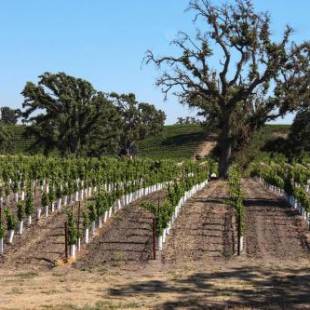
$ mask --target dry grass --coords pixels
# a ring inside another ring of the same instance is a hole
[[[153,265],[132,269],[127,265],[122,268],[109,269],[105,268],[82,271],[66,266],[58,267],[51,271],[39,273],[19,270],[0,270],[0,277],[1,294],[0,303],[0,309],[155,309],[166,309],[183,308],[198,309],[204,305],[208,305],[212,308],[224,308],[228,305],[233,308],[244,309],[262,305],[283,308],[283,303],[288,306],[283,309],[292,309],[299,305],[302,310],[310,306],[310,287],[309,261],[303,261],[286,263],[277,261],[267,263],[258,261],[250,262],[244,258],[235,258],[227,262],[203,261],[196,263],[188,263],[177,267],[164,265],[161,271]]]

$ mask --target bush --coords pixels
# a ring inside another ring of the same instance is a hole
[[[83,228],[85,229],[89,227],[90,223],[89,216],[87,212],[85,211],[84,210],[82,214],[83,224]]]
[[[25,210],[23,202],[19,202],[17,205],[17,217],[19,221],[22,221],[25,213]]]
[[[89,220],[92,222],[96,220],[97,219],[97,215],[95,206],[92,202],[88,207],[89,215]]]
[[[33,199],[32,192],[30,191],[28,191],[26,196],[25,207],[25,213],[28,217],[29,216],[33,213],[34,206],[33,203]]]
[[[41,202],[41,206],[44,207],[49,205],[49,200],[48,196],[46,192],[44,192],[42,193]]]
[[[1,240],[4,236],[4,227],[3,227],[1,219],[0,220],[0,238]]]
[[[77,238],[78,236],[76,222],[72,213],[73,212],[69,212],[67,216],[68,216],[68,243],[69,245],[73,245],[77,243]]]
[[[16,221],[15,216],[11,213],[9,209],[5,208],[7,209],[4,210],[7,224],[7,229],[10,230],[14,230],[16,226]]]

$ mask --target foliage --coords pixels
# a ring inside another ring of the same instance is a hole
[[[190,190],[194,185],[199,183],[207,179],[209,174],[209,169],[208,165],[198,166],[200,165],[192,165],[189,163],[183,167],[183,171],[182,175],[175,179],[168,185],[167,190],[167,197],[164,201],[160,206],[150,202],[143,202],[140,206],[146,209],[151,212],[155,216],[156,220],[156,230],[158,235],[162,234],[164,229],[168,227],[168,224],[172,217],[176,207],[182,197],[186,191]]]
[[[155,159],[177,159],[179,160],[192,158],[201,143],[204,142],[205,134],[201,126],[197,125],[189,124],[191,125],[168,125],[164,126],[163,131],[157,135],[147,138],[142,141],[138,142],[139,155],[143,157],[147,157]]]
[[[117,119],[118,115],[116,109],[103,93],[96,91],[89,82],[61,73],[54,74],[50,73],[45,73],[39,77],[40,79],[37,85],[31,82],[27,83],[22,93],[25,98],[23,105],[24,110],[22,114],[24,121],[30,124],[27,128],[26,134],[36,138],[34,146],[42,146],[47,154],[55,149],[63,155],[75,154],[78,155],[84,155],[101,154],[114,147],[118,140],[119,128]]]
[[[241,173],[239,167],[235,165],[234,165],[230,167],[229,174],[229,180],[228,178],[230,197],[230,202],[235,209],[237,218],[238,226],[239,236],[243,236],[245,227],[244,228],[245,222],[245,210],[243,202],[243,194],[241,188]]]
[[[41,206],[44,207],[48,206],[49,204],[50,203],[48,194],[45,192],[42,193],[41,202]]]
[[[300,187],[295,187],[293,192],[294,196],[305,209],[308,212],[310,212],[310,197],[304,189]]]
[[[23,202],[21,201],[19,201],[17,205],[17,217],[19,221],[22,221],[25,214],[25,207]]]
[[[17,123],[18,115],[18,111],[10,108],[11,107],[4,106],[3,108],[2,106],[0,113],[1,117],[0,118],[1,122],[5,123],[6,124],[11,124],[15,125]]]
[[[69,245],[73,245],[77,243],[77,237],[78,237],[76,221],[75,220],[72,211],[71,211],[67,213],[68,221],[68,243]]]
[[[97,217],[97,214],[95,205],[92,203],[88,205],[88,212],[89,220],[92,222],[96,221]]]
[[[134,94],[125,94],[119,95],[115,93],[111,93],[110,95],[119,113],[121,120],[119,124],[121,129],[119,152],[122,155],[132,155],[137,153],[137,142],[144,139],[149,136],[155,135],[162,131],[164,123],[166,117],[164,112],[160,110],[156,110],[155,106],[147,103],[138,103]]]
[[[48,199],[51,205],[55,200],[56,198],[56,194],[54,189],[52,185],[49,190],[48,197]]]
[[[32,215],[32,214],[34,210],[33,198],[33,194],[32,194],[31,190],[28,190],[26,194],[25,207],[25,214],[28,216]]]
[[[6,217],[7,229],[10,230],[14,230],[16,226],[16,221],[15,217],[7,207],[5,210],[4,208],[5,219]]]
[[[86,211],[83,211],[82,215],[83,223],[82,221],[83,225],[84,230],[85,229],[89,227],[90,222],[88,214]]]
[[[0,238],[1,240],[4,236],[4,228],[2,223],[2,219],[0,217]]]
[[[307,108],[309,109],[305,109],[297,113],[297,114],[291,127],[288,140],[290,145],[289,151],[291,152],[290,156],[291,158],[296,157],[296,155],[302,156],[305,153],[310,153],[310,107]]]
[[[263,178],[266,182],[270,184],[278,187],[285,190],[288,195],[293,195],[302,205],[310,213],[310,204],[309,195],[306,191],[306,187],[310,185],[310,174],[309,167],[305,164],[295,163],[291,165],[285,162],[280,163],[276,163],[272,161],[267,162],[257,162],[252,164],[252,176],[259,176]]]
[[[100,192],[97,196],[96,194],[95,200],[96,216],[100,217],[104,215],[105,211],[107,211],[109,206],[109,203],[108,194],[104,192]]]
[[[11,150],[13,142],[12,137],[12,133],[11,129],[7,126],[1,121],[0,122],[0,152],[2,153],[7,152],[10,150]]]

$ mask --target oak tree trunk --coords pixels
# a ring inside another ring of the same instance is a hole
[[[225,179],[228,177],[228,171],[231,159],[232,149],[232,142],[229,125],[228,123],[223,126],[220,136],[219,143],[220,147],[219,166],[219,177]]]

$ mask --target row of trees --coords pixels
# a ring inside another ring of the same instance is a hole
[[[184,117],[178,117],[177,120],[176,124],[182,125],[186,124],[201,125],[201,121],[200,120],[193,117],[188,117],[182,118]]]
[[[93,156],[99,156],[103,154],[116,152],[123,155],[133,155],[136,151],[136,142],[161,131],[166,117],[163,111],[157,109],[151,104],[138,102],[134,94],[120,94],[113,93],[107,94],[96,90],[88,81],[61,73],[45,73],[39,77],[39,83],[28,82],[22,92],[25,99],[21,113],[22,120],[27,126],[25,135],[35,137],[34,147],[43,148],[45,153],[56,151],[62,155]]]
[[[163,111],[157,109],[151,104],[138,102],[134,94],[122,94],[112,93],[108,94],[95,90],[89,82],[63,73],[45,73],[40,76],[37,84],[31,82],[27,83],[22,93],[24,96],[23,111],[2,107],[0,111],[0,141],[1,151],[8,151],[14,135],[14,127],[19,117],[26,125],[26,138],[33,138],[34,142],[30,147],[32,151],[41,150],[46,154],[56,152],[62,155],[93,156],[98,156],[108,153],[117,153],[121,155],[134,155],[137,151],[137,141],[156,134],[162,130],[166,116]]]

